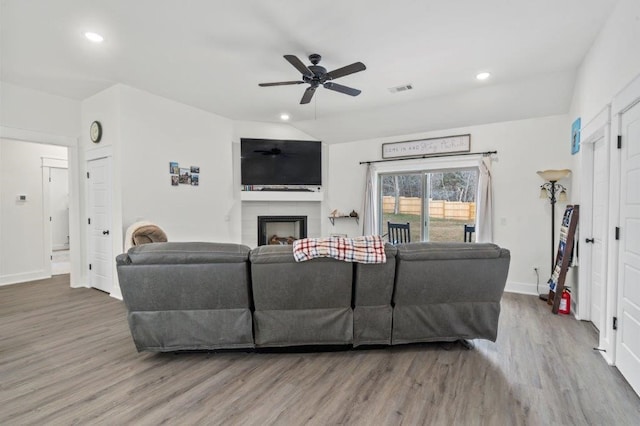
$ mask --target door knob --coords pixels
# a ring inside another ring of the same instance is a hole
[[[101,233],[104,235],[109,235],[109,230],[105,230]]]
[[[586,238],[585,241],[587,243],[594,243],[594,239],[592,238]]]

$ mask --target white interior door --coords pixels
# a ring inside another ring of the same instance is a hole
[[[91,287],[110,293],[113,291],[113,278],[112,270],[114,259],[112,252],[111,222],[111,178],[110,167],[111,161],[109,157],[88,161],[88,186],[88,211],[89,215],[88,222],[89,229],[88,236],[89,282]]]
[[[68,169],[60,168],[49,168],[49,180],[50,192],[49,196],[51,224],[52,250],[62,250],[69,249],[69,196]]]
[[[620,234],[618,278],[619,285],[618,294],[618,329],[616,347],[616,365],[636,392],[640,394],[640,103],[636,105],[621,115],[621,134],[622,138],[621,161]]]
[[[595,143],[593,149],[593,182],[592,211],[593,217],[591,238],[593,243],[591,269],[590,320],[599,331],[605,320],[606,296],[606,278],[607,274],[606,267],[607,257],[606,238],[608,203],[608,165],[607,146],[603,137]]]

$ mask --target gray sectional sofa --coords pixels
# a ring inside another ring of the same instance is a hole
[[[118,275],[124,302],[128,310],[128,320],[133,339],[138,350],[157,352],[185,350],[210,350],[226,348],[254,348],[250,290],[249,247],[234,244],[186,243],[168,242],[147,244],[136,246],[116,258]]]
[[[148,244],[135,247],[117,257],[117,271],[133,339],[138,350],[155,352],[311,345],[390,345],[407,343],[481,338],[496,341],[500,303],[506,281],[510,258],[509,251],[492,244],[446,243],[411,243],[385,247],[387,261],[383,264],[350,263],[327,258],[295,263],[291,246],[261,246],[252,250],[245,246],[235,244],[174,242]]]

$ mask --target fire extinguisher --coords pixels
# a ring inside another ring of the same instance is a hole
[[[565,288],[562,293],[558,313],[561,314],[569,314],[570,312],[571,299],[570,290],[567,288]]]

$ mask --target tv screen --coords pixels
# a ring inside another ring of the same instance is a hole
[[[322,184],[321,173],[321,142],[314,141],[253,139],[241,138],[241,185],[311,185],[316,186]]]

